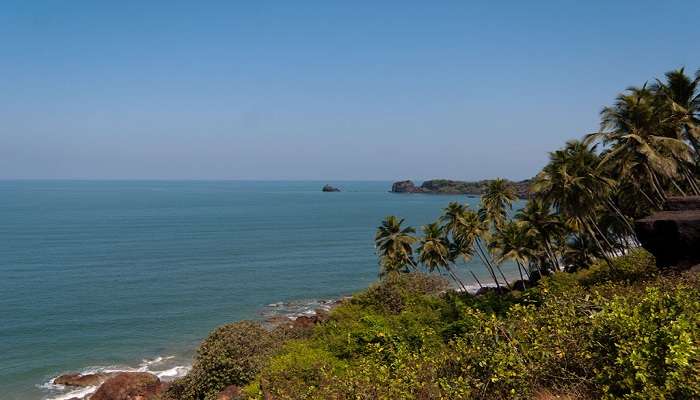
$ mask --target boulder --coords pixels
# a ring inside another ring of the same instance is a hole
[[[400,181],[393,183],[392,187],[391,192],[396,193],[418,193],[422,191],[419,187],[416,187],[414,183],[410,180],[406,180],[404,181]]]
[[[684,268],[700,263],[700,197],[695,196],[681,198],[677,197],[669,198],[663,211],[657,212],[648,217],[635,221],[635,230],[642,246],[654,255],[658,266],[662,268],[674,266]]]
[[[682,197],[669,197],[666,202],[664,208],[667,211],[677,211],[696,210],[700,210],[700,196],[688,196]]]
[[[340,189],[327,184],[322,187],[322,191],[325,192],[340,192]]]
[[[158,377],[152,374],[143,372],[123,372],[115,375],[104,382],[99,388],[90,398],[90,400],[149,400],[155,398],[157,394],[162,391],[162,386]]]
[[[92,374],[87,374],[83,375],[75,373],[77,374],[67,374],[61,375],[57,377],[52,382],[57,385],[71,386],[84,387],[91,386],[95,386],[100,384],[106,380],[109,376],[109,374],[100,373]]]
[[[236,400],[243,399],[243,396],[241,388],[235,385],[228,386],[217,395],[216,400]]]

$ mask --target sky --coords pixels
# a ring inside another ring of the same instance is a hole
[[[700,66],[698,33],[699,1],[360,1],[114,1],[5,1],[0,2],[0,179],[175,179],[352,180],[531,178],[547,161],[547,152],[598,128],[600,110],[625,88],[662,76],[665,71],[684,66],[693,73]]]

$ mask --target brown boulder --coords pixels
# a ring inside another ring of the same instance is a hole
[[[669,198],[665,206],[665,211],[657,212],[646,218],[635,221],[635,230],[642,245],[655,256],[659,267],[677,266],[678,267],[691,266],[700,262],[700,197],[696,196],[689,197],[675,197]]]
[[[74,386],[82,387],[93,386],[100,384],[106,380],[110,375],[102,373],[98,373],[96,374],[87,374],[83,375],[79,374],[67,374],[61,375],[57,377],[52,382],[57,385]]]
[[[217,400],[238,400],[244,398],[242,393],[241,388],[235,385],[228,386],[217,395]]]
[[[159,378],[152,374],[140,372],[126,372],[117,374],[104,382],[99,388],[90,398],[90,400],[148,400],[154,398],[162,389]]]
[[[686,196],[684,197],[669,197],[664,206],[665,211],[677,211],[696,210],[700,210],[700,196]]]

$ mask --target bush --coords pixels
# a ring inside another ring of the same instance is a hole
[[[429,295],[435,295],[446,290],[450,284],[443,278],[438,276],[425,274],[416,272],[407,274],[391,274],[378,283],[371,286],[365,291],[352,297],[351,302],[359,305],[366,309],[372,309],[382,313],[398,314],[407,307],[416,303],[422,296]]]
[[[169,391],[169,396],[183,400],[203,400],[215,399],[217,394],[228,385],[234,385],[243,386],[252,380],[259,372],[269,357],[280,345],[278,340],[258,323],[243,321],[219,327],[202,343],[197,351],[192,369],[189,374]]]
[[[695,278],[690,284],[684,283],[670,287],[657,286],[649,287],[640,296],[616,296],[593,318],[592,341],[597,358],[595,365],[596,376],[607,398],[650,399],[681,399],[700,398],[700,292]]]
[[[647,280],[654,277],[658,272],[655,259],[652,254],[642,248],[638,248],[630,251],[625,255],[616,258],[612,260],[613,269],[605,261],[597,261],[589,268],[578,272],[574,275],[583,285],[590,286],[601,283],[608,282],[637,282]]]
[[[291,341],[284,347],[282,351],[271,359],[268,366],[264,369],[260,376],[259,385],[254,390],[258,398],[264,395],[262,391],[276,399],[306,399],[313,398],[318,395],[321,387],[328,383],[328,377],[335,373],[341,372],[344,368],[344,364],[326,351],[312,346],[308,341]],[[251,387],[246,390],[251,392]]]

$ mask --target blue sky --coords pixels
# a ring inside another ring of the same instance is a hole
[[[145,179],[312,179],[318,180],[432,178],[474,179],[501,176],[516,179],[532,177],[546,161],[548,151],[597,128],[599,111],[623,89],[660,76],[667,70],[683,66],[694,72],[699,66],[698,1],[411,2],[341,1],[179,2],[7,1],[0,3],[0,178]]]

